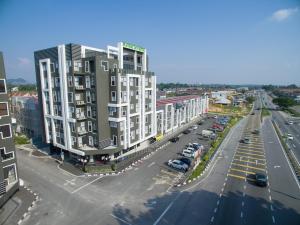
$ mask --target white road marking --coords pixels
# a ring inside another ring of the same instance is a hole
[[[270,188],[268,188],[268,192],[270,193]]]
[[[242,201],[242,207],[244,207],[244,201]]]
[[[103,177],[99,177],[90,182],[82,186],[71,192],[71,194],[73,194],[86,187],[98,180],[102,178]]]
[[[272,201],[271,195],[270,197],[269,195],[269,200]]]
[[[157,225],[163,217],[172,206],[177,199],[182,193],[181,191],[175,198],[168,206],[164,211],[159,217],[153,224],[153,225]]]
[[[275,219],[273,215],[272,218],[273,223],[275,223]]]
[[[220,201],[218,199],[217,204],[218,205],[219,205]]]
[[[155,162],[150,163],[147,167],[149,168],[154,165],[155,165]]]
[[[243,192],[243,197],[245,197],[245,192]]]
[[[243,212],[241,212],[240,217],[243,218]]]
[[[223,193],[224,189],[223,187],[221,190],[221,193]]]
[[[280,168],[282,166],[278,165],[275,165],[274,168]]]
[[[271,212],[272,211],[274,210],[272,205],[270,205]]]
[[[120,221],[126,224],[131,225],[133,225],[123,219],[120,218],[112,214],[110,214],[111,216]]]
[[[215,214],[217,212],[217,208],[215,208],[214,211]]]
[[[226,182],[224,182],[223,185],[224,187],[226,184]]]
[[[215,221],[214,220],[214,216],[211,217],[211,222]]]
[[[244,185],[244,189],[246,189],[246,185]]]

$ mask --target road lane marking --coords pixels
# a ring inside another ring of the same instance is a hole
[[[73,194],[88,186],[93,183],[102,178],[104,177],[99,177],[86,184],[78,188],[71,192],[71,194]]]
[[[217,212],[217,208],[215,208],[214,211],[215,214]]]
[[[264,155],[266,154],[261,150],[262,151],[258,150],[246,149],[238,149],[238,151],[243,151],[253,153],[251,152],[256,153],[262,153]]]
[[[123,219],[116,216],[112,214],[110,214],[111,216],[120,221],[128,225],[133,225]]]
[[[242,207],[244,207],[244,201],[242,201]]]
[[[247,178],[245,177],[236,175],[228,173],[227,175],[233,177],[238,178],[244,180]]]
[[[275,223],[275,219],[273,215],[272,218],[273,223]]]
[[[256,174],[253,172],[241,170],[239,169],[231,168],[230,171],[236,171],[244,173],[248,174],[246,173],[250,174],[254,174],[252,175]]]
[[[249,153],[241,151],[238,150],[237,153],[239,154],[243,154],[253,156],[259,156],[264,157],[264,155],[252,153]]]
[[[177,199],[183,192],[180,192],[175,198],[167,207],[159,217],[153,224],[153,225],[157,225],[163,217],[172,206]]]
[[[272,201],[271,195],[269,195],[269,200]]]
[[[272,205],[270,205],[271,212],[272,211],[274,210]]]
[[[236,156],[240,157],[244,157],[256,160],[258,160],[267,161],[265,159],[257,158],[251,156],[239,155],[237,154]]]
[[[240,217],[243,218],[243,212],[241,212]]]
[[[214,216],[211,217],[211,222],[215,221],[214,220]]]
[[[154,165],[155,165],[155,162],[150,163],[147,167],[149,168]]]
[[[267,164],[255,162],[243,160],[238,159],[234,159],[234,161],[237,161],[246,162],[258,165],[262,165],[264,166]]]
[[[217,202],[217,205],[221,204],[220,203],[219,199]]]
[[[251,166],[245,165],[244,164],[232,163],[232,165],[244,167],[256,170],[265,171],[265,169]]]

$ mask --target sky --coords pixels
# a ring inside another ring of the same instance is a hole
[[[16,78],[21,77],[31,82],[35,82],[35,71],[33,57],[33,51],[68,43],[76,43],[104,49],[109,45],[116,45],[120,41],[125,41],[146,47],[149,55],[149,69],[156,73],[158,82],[172,82],[206,84],[212,83],[229,84],[289,84],[294,83],[300,86],[300,0],[222,0],[184,1],[166,0],[162,1],[120,0],[87,0],[83,1],[51,0],[0,0],[0,50],[4,55],[7,78]]]

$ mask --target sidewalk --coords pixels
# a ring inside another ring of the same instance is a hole
[[[18,224],[19,221],[23,219],[24,214],[28,212],[28,208],[31,207],[32,203],[35,199],[35,196],[23,187],[20,187],[19,191],[15,193],[15,195],[7,201],[4,205],[0,210],[0,225],[7,225]]]

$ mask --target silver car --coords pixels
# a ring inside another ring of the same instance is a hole
[[[187,171],[188,169],[188,165],[179,160],[169,160],[168,162],[168,166],[169,166],[176,169],[184,171]]]

